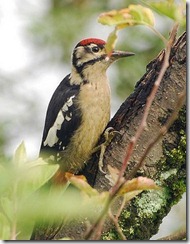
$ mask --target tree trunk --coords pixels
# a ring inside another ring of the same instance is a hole
[[[145,159],[145,164],[134,176],[142,175],[154,179],[158,185],[162,186],[162,190],[156,191],[145,191],[131,201],[125,208],[119,220],[123,232],[128,240],[148,240],[157,232],[162,220],[169,212],[172,206],[180,200],[185,190],[186,177],[185,164],[186,151],[185,112],[185,104],[179,116],[166,135],[153,147],[151,151]],[[171,51],[169,66],[162,81],[151,108],[147,121],[147,127],[139,139],[132,156],[126,171],[126,177],[131,178],[131,173],[139,161],[149,143],[158,133],[160,129],[170,115],[173,110],[175,110],[179,94],[186,88],[186,32],[174,44]],[[107,166],[109,165],[120,170],[130,138],[134,135],[141,121],[144,110],[144,106],[161,68],[164,56],[164,50],[162,50],[158,56],[147,65],[147,71],[141,79],[137,83],[134,91],[124,102],[109,123],[107,127],[112,127],[122,135],[116,135],[109,146],[108,146],[104,155],[104,170],[108,173]],[[98,170],[98,154],[95,154],[88,163],[83,171],[79,173],[86,176],[90,184],[99,191],[104,191],[109,190],[110,186],[107,177]],[[62,237],[69,237],[81,241],[84,237],[84,225],[80,222],[76,222],[72,227],[64,226],[55,239]],[[102,238],[108,240],[119,239],[114,227],[110,229],[110,225],[105,224],[104,231]],[[102,136],[100,143],[104,140]]]

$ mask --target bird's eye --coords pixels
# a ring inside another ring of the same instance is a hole
[[[95,53],[99,52],[100,48],[98,46],[94,46],[93,48],[92,46],[92,51]]]

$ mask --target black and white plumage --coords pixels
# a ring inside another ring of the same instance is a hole
[[[41,147],[41,152],[46,151],[49,156],[57,156],[58,152],[64,150],[69,143],[72,135],[79,125],[81,121],[81,114],[80,110],[77,106],[77,102],[76,102],[78,94],[80,90],[80,85],[70,85],[70,75],[67,75],[62,81],[57,88],[54,93],[51,99],[48,107],[43,135]]]
[[[42,141],[40,155],[46,159],[46,160],[56,162],[60,164],[60,168],[63,172],[67,171],[75,173],[82,168],[86,160],[90,157],[91,153],[110,118],[110,92],[109,83],[106,74],[107,69],[111,63],[121,57],[125,57],[133,55],[133,53],[117,51],[114,51],[109,58],[104,47],[106,43],[102,40],[93,38],[83,40],[77,44],[73,52],[72,59],[72,69],[70,74],[65,77],[55,91],[50,101],[47,112]]]

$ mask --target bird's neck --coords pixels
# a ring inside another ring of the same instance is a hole
[[[79,73],[74,66],[72,69],[71,74],[71,78],[70,83],[73,85],[79,85],[89,83],[99,83],[101,79],[102,80],[108,81],[107,80],[106,70],[96,66],[97,65],[94,65],[90,67],[87,67]]]

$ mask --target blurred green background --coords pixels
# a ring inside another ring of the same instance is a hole
[[[0,156],[10,157],[17,146],[23,140],[25,141],[28,154],[33,158],[37,157],[40,145],[46,110],[47,106],[52,94],[60,82],[70,71],[71,66],[70,61],[72,51],[75,45],[82,39],[90,37],[96,37],[106,40],[113,28],[99,24],[97,21],[99,14],[114,9],[126,8],[130,4],[141,4],[141,1],[115,0],[36,0],[30,1],[12,0],[12,1],[0,1],[0,31],[1,35],[0,42],[0,101],[1,105],[0,114]],[[108,71],[112,93],[112,117],[117,110],[122,102],[133,90],[136,83],[146,71],[146,66],[159,52],[164,46],[161,40],[152,31],[145,27],[137,26],[119,31],[116,49],[127,50],[135,53],[135,56],[125,60],[120,61],[112,65]],[[155,14],[155,27],[159,31],[167,38],[173,23],[173,21],[166,17]],[[181,213],[178,217],[184,219],[177,222],[185,226],[185,212],[180,208]],[[170,221],[170,227],[175,224]],[[185,30],[180,29],[179,34]],[[175,227],[171,230],[175,231]]]

